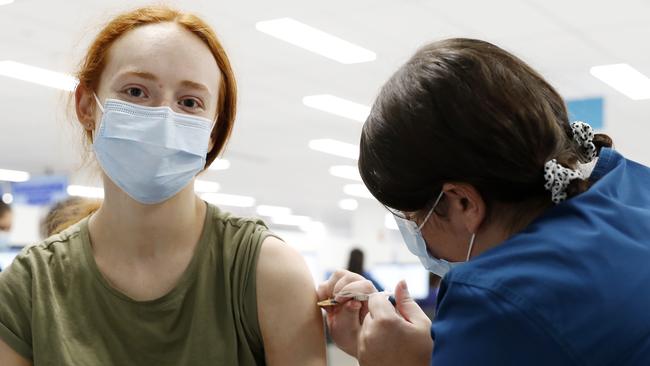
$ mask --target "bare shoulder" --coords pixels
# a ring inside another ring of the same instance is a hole
[[[305,302],[310,301],[316,302],[315,285],[307,266],[301,254],[295,249],[281,240],[272,236],[268,236],[263,242],[260,251],[257,268],[257,282],[258,302],[270,300],[277,301],[293,301],[300,300]],[[292,296],[292,300],[285,297]]]
[[[257,294],[258,314],[268,365],[310,365],[318,366],[325,365],[325,345],[321,312],[316,305],[317,299],[314,282],[304,260],[299,252],[276,237],[267,237],[263,242],[260,252],[257,269]],[[294,347],[298,343],[302,347]]]
[[[264,274],[276,278],[281,278],[297,274],[309,274],[304,260],[298,251],[278,238],[273,236],[269,236],[264,239],[261,247],[258,262],[258,273],[262,272]],[[290,280],[290,278],[284,278]]]

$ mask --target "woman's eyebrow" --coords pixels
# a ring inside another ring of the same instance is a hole
[[[185,87],[197,89],[202,90],[209,93],[210,92],[208,87],[205,85],[204,84],[188,80],[184,80],[179,84]]]
[[[154,81],[158,81],[158,77],[152,73],[140,71],[128,71],[130,72],[126,72],[120,76],[134,76],[145,79]]]

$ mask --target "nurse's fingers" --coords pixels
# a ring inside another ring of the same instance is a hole
[[[353,300],[345,303],[340,306],[336,313],[332,314],[331,318],[332,322],[327,325],[334,325],[329,329],[338,328],[356,334],[361,327],[362,321],[360,314],[362,303],[358,301]]]
[[[374,320],[370,312],[367,312],[361,319],[361,332],[367,334],[367,333],[374,325]]]
[[[401,321],[401,318],[395,308],[389,300],[387,295],[379,293],[381,294],[374,294],[369,297],[368,304],[369,315],[373,320],[373,322],[380,322],[380,323]]]
[[[344,276],[347,271],[341,270],[337,270],[325,281],[319,284],[317,291],[317,295],[319,301],[331,298],[333,291],[334,286],[338,280]]]
[[[331,298],[333,297],[337,290],[354,281],[365,280],[361,275],[344,270],[338,270],[332,274],[328,280],[320,284],[317,290],[318,299],[319,301]]]
[[[429,318],[414,300],[409,293],[407,283],[403,280],[398,283],[395,289],[396,308],[403,318],[413,324],[430,324],[431,322]]]
[[[361,328],[360,311],[362,305],[359,301],[351,300],[339,306],[334,307],[331,311],[327,313],[327,324],[330,336],[336,345],[341,349],[347,353],[354,356],[358,353],[358,336]]]
[[[334,288],[335,300],[339,302],[344,302],[351,298],[345,294],[371,294],[377,292],[376,288],[374,286],[371,282],[361,277],[361,279],[349,277],[346,277],[338,282]]]

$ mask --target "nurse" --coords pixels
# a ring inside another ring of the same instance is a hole
[[[343,304],[328,312],[328,326],[337,346],[367,365],[649,365],[650,357],[650,169],[613,151],[610,137],[594,133],[588,123],[570,123],[562,97],[537,72],[516,57],[491,43],[468,39],[451,39],[423,46],[382,88],[362,131],[359,170],[368,189],[395,217],[406,244],[428,270],[443,278],[438,298],[438,310],[433,325],[411,298],[404,281],[395,288],[396,307],[384,295],[375,294],[362,303],[339,295],[348,292],[374,293],[373,285],[356,274],[340,270],[319,287],[319,299],[334,297]]]

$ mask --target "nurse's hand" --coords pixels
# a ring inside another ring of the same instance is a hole
[[[397,286],[395,291],[396,307],[392,305],[385,295],[377,294],[370,297],[369,302],[369,312],[365,318],[359,336],[358,353],[357,357],[361,366],[368,365],[376,366],[387,365],[401,365],[426,366],[430,365],[433,348],[433,342],[430,331],[432,322],[410,296],[405,282],[401,281]]]
[[[325,308],[327,315],[327,324],[331,338],[340,349],[353,357],[357,357],[359,331],[361,330],[361,324],[368,311],[368,303],[356,301],[343,297],[336,297],[336,299],[342,305]],[[318,290],[318,300],[322,301],[333,297],[337,294],[346,292],[350,292],[362,294],[370,294],[377,291],[370,281],[355,273],[343,270],[338,270],[328,280],[320,284]]]

